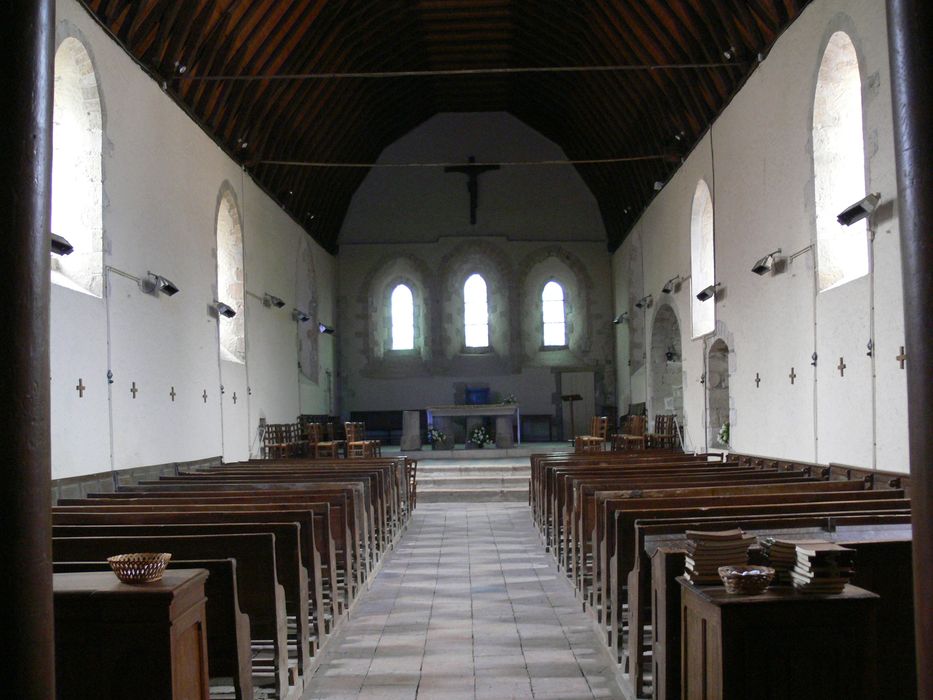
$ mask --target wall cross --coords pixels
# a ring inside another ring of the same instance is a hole
[[[796,375],[794,366],[793,368],[792,366],[791,373],[788,375],[789,377],[792,385],[795,384]]]
[[[172,385],[170,393],[171,401],[174,402],[176,397],[176,393],[174,387]]]
[[[208,402],[207,401],[208,396],[206,390],[206,388],[203,392],[202,397],[204,403]]]
[[[837,368],[841,374],[839,375],[844,377],[844,370],[845,370],[847,366],[844,362],[844,358],[840,356],[839,364]]]
[[[459,166],[449,166],[445,167],[445,173],[458,173],[467,175],[467,187],[470,197],[470,225],[476,225],[476,213],[478,205],[478,178],[482,173],[500,169],[500,165],[475,165],[475,156],[469,156],[468,161],[469,165]]]
[[[756,372],[755,382],[756,384],[756,388],[760,388],[760,383],[761,379],[758,372]]]
[[[905,367],[905,362],[907,358],[904,346],[900,346],[900,354],[894,358],[899,362],[902,371]]]
[[[83,383],[83,379],[80,377],[78,383],[75,388],[79,394],[79,398],[83,398],[84,393],[87,387]]]
[[[130,391],[133,395],[133,399],[135,400],[138,392],[139,392],[139,388],[137,388],[135,381],[132,384]]]
[[[237,396],[235,391],[232,396],[233,403],[236,404],[237,402]]]

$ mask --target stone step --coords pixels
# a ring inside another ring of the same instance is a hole
[[[418,504],[427,503],[453,503],[476,502],[528,502],[528,492],[527,485],[524,489],[515,488],[487,489],[474,489],[470,488],[422,490],[420,482],[417,496]]]
[[[424,476],[449,478],[454,477],[517,477],[530,478],[530,470],[527,466],[510,468],[492,467],[470,467],[466,466],[461,468],[450,467],[438,468],[426,468],[419,464],[417,473],[419,477]]]
[[[440,475],[435,473],[425,474],[419,471],[417,478],[419,489],[458,488],[473,489],[523,488],[527,491],[529,477],[526,475],[496,474],[468,476],[460,475]]]

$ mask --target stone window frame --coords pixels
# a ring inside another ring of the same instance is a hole
[[[385,320],[383,338],[383,357],[388,358],[418,358],[423,357],[425,346],[424,330],[422,320],[425,308],[422,288],[411,278],[405,275],[395,275],[385,284],[381,294],[382,302],[382,316]],[[391,298],[393,291],[400,285],[404,285],[409,289],[412,295],[413,317],[413,348],[399,350],[392,348],[392,319]]]
[[[539,322],[539,336],[541,340],[539,351],[544,352],[549,352],[564,351],[569,349],[572,330],[572,323],[567,319],[569,304],[567,284],[561,282],[557,276],[552,275],[541,286],[541,290],[537,297],[537,301],[541,306],[538,316]],[[543,310],[544,306],[543,293],[545,287],[552,282],[556,283],[560,288],[562,292],[563,317],[564,333],[564,343],[557,345],[547,345],[544,341],[544,325]]]
[[[715,284],[716,280],[715,233],[715,200],[714,195],[705,178],[700,178],[697,182],[692,199],[690,213],[691,276],[690,311],[691,331],[691,340],[697,340],[708,337],[714,333],[716,328],[716,295],[705,301],[700,301],[696,298],[696,294],[708,285],[699,286],[702,282],[698,273],[700,262],[696,259],[694,248],[697,241],[703,234],[703,215],[705,208],[698,210],[698,197],[704,192],[709,205],[711,216],[710,228],[711,232],[709,250],[702,251],[703,255],[708,255],[711,263],[711,272],[709,284]],[[696,309],[705,304],[713,304],[712,323],[710,328],[698,332],[696,328]]]
[[[247,361],[246,318],[246,292],[245,237],[242,214],[236,190],[226,181],[219,189],[215,208],[214,225],[215,257],[215,280],[216,300],[228,304],[236,310],[236,317],[228,319],[218,314],[218,349],[223,360],[245,365]],[[232,212],[233,223],[239,234],[238,238],[241,272],[242,294],[237,298],[232,298],[220,289],[221,262],[220,235],[220,218],[222,209],[226,206]],[[236,349],[232,350],[224,344],[224,328],[240,329],[236,339],[242,339],[242,351]],[[225,357],[223,351],[226,347],[229,357]]]
[[[461,336],[461,354],[468,355],[482,355],[495,353],[492,341],[493,336],[491,319],[492,313],[490,302],[491,291],[487,275],[477,268],[471,268],[468,272],[461,277],[462,281],[459,286],[459,304],[464,313],[464,317],[459,329]],[[486,293],[486,306],[487,318],[486,322],[487,332],[487,345],[476,347],[466,345],[466,315],[465,310],[466,306],[465,289],[466,282],[474,275],[478,275],[485,285]]]

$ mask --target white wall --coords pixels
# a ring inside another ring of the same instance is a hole
[[[102,300],[55,285],[52,292],[52,421],[53,479],[137,466],[215,457],[243,459],[254,439],[260,415],[273,422],[293,421],[301,409],[309,412],[326,404],[324,381],[298,380],[297,325],[290,320],[290,309],[299,304],[294,256],[306,234],[239,169],[97,26],[76,1],[59,0],[56,42],[73,35],[84,43],[94,61],[104,114],[104,264],[138,277],[150,270],[168,277],[182,290],[173,297],[144,295],[133,281],[110,271]],[[218,191],[227,181],[237,194],[243,224],[247,290],[261,297],[267,291],[287,301],[284,309],[265,308],[251,296],[247,300],[247,363],[221,375],[216,320],[208,309],[216,296],[215,221]],[[312,243],[319,309],[333,313],[334,258]],[[327,347],[319,355],[321,380],[333,369],[334,353]],[[75,389],[79,376],[88,388],[82,399]],[[129,391],[133,381],[140,390],[135,399]],[[107,368],[113,371],[113,383],[107,387]]]
[[[693,447],[704,447],[704,353],[719,336],[730,346],[731,442],[733,450],[772,456],[907,471],[905,374],[894,359],[904,338],[890,90],[884,4],[873,0],[815,0],[777,42],[770,53],[641,218],[613,258],[616,314],[632,308],[631,300],[652,292],[657,300],[665,280],[690,271],[690,211],[697,180],[705,178],[714,196],[716,277],[724,286],[716,305],[717,331],[706,339],[690,340],[689,284],[668,297],[680,320],[684,353],[685,420]],[[858,52],[862,77],[867,191],[881,191],[883,203],[875,219],[874,274],[816,296],[812,252],[802,252],[781,274],[758,276],[749,271],[756,260],[779,246],[785,255],[806,249],[815,239],[811,130],[813,95],[822,52],[830,35],[841,28],[849,33]],[[644,253],[644,284],[631,273]],[[619,394],[633,393],[628,378],[619,377]],[[868,337],[874,339],[874,358],[866,357]],[[846,357],[845,377],[836,368],[840,357]],[[820,354],[816,371],[809,363],[815,349]],[[791,366],[798,376],[790,383]]]

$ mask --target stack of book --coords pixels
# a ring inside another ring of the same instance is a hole
[[[755,535],[746,535],[739,529],[722,531],[687,531],[685,578],[695,585],[713,585],[722,583],[718,571],[719,566],[747,564],[748,547],[756,541]]]
[[[797,562],[797,546],[815,543],[824,542],[823,540],[812,540],[784,539],[773,537],[763,537],[760,542],[762,551],[767,559],[767,564],[775,569],[775,575],[774,584],[791,585],[791,571]]]
[[[819,543],[798,544],[796,548],[796,562],[791,572],[792,583],[797,590],[803,593],[813,593],[827,595],[840,594],[854,573],[856,551],[830,542]]]

